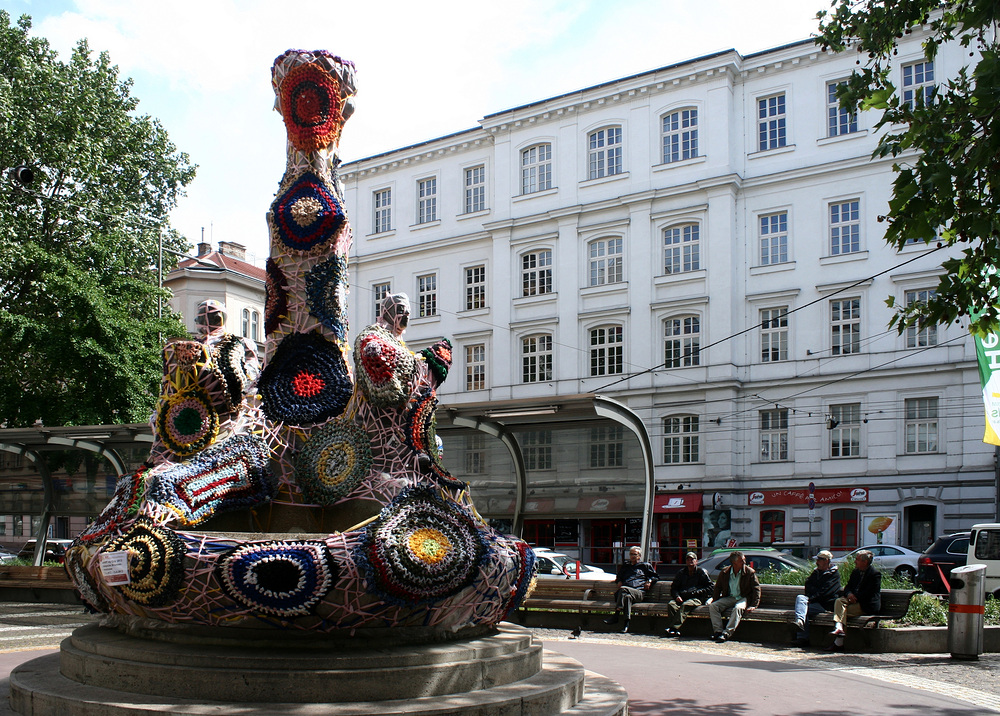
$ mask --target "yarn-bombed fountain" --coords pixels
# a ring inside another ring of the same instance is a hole
[[[435,433],[436,392],[451,364],[451,345],[446,339],[414,355],[402,340],[410,309],[404,294],[386,296],[377,322],[358,333],[348,362],[347,257],[352,238],[337,174],[340,131],[354,108],[355,76],[353,64],[323,51],[288,51],[274,60],[272,82],[288,135],[286,169],[267,217],[271,252],[267,263],[266,344],[263,371],[250,342],[226,332],[224,306],[206,300],[197,311],[198,338],[170,341],[163,350],[164,370],[150,456],[140,469],[119,479],[112,501],[67,552],[66,566],[83,599],[102,616],[64,641],[59,653],[29,661],[10,674],[11,706],[21,714],[475,714],[623,714],[626,694],[617,684],[543,648],[526,630],[501,622],[525,599],[534,578],[534,554],[522,540],[495,532],[476,512],[467,484],[451,476],[442,464]]]

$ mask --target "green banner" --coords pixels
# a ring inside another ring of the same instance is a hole
[[[990,333],[983,336],[973,335],[977,357],[984,402],[986,419],[985,426],[984,442],[995,445],[1000,445],[1000,336],[996,333]],[[975,312],[970,312],[974,320],[976,316]]]

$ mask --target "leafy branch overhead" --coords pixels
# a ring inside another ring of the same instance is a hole
[[[994,269],[1000,261],[1000,63],[998,57],[997,30],[1000,8],[996,0],[834,0],[831,11],[819,13],[820,33],[816,43],[825,49],[856,52],[858,68],[838,92],[843,107],[853,110],[879,110],[883,113],[875,128],[884,130],[873,156],[896,158],[897,175],[887,215],[879,219],[887,224],[885,242],[900,249],[911,240],[961,247],[960,254],[943,262],[944,273],[934,295],[925,303],[897,307],[891,323],[901,332],[908,326],[953,322],[975,310],[982,314],[970,323],[973,330],[981,333],[998,330],[1000,277]],[[931,90],[906,95],[894,82],[894,63],[898,63],[898,43],[906,36],[923,28],[929,33],[923,44],[924,61],[933,63],[942,44],[955,41],[966,53],[966,64],[946,82],[937,77]]]
[[[60,61],[45,39],[29,36],[30,20],[26,15],[13,25],[7,12],[0,10],[0,169],[28,165],[35,176],[26,187],[4,175],[0,190],[0,425],[25,426],[41,420],[47,425],[140,422],[147,420],[156,399],[160,374],[160,338],[183,334],[183,325],[167,310],[158,318],[158,301],[169,297],[157,287],[158,242],[177,252],[186,249],[186,241],[168,227],[168,214],[195,173],[186,154],[178,151],[158,121],[138,113],[138,99],[130,95],[131,80],[122,80],[105,52],[95,58],[82,40],[67,61]]]

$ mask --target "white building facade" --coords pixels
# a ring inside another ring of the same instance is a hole
[[[643,419],[652,443],[656,489],[653,559],[675,564],[694,538],[699,546],[796,541],[841,552],[880,540],[922,549],[937,535],[995,517],[994,450],[983,442],[983,410],[972,342],[964,325],[938,326],[902,333],[887,329],[890,295],[897,304],[922,300],[936,286],[946,252],[919,242],[900,251],[885,246],[878,216],[887,212],[893,177],[891,160],[873,160],[875,113],[850,116],[836,105],[835,88],[855,68],[853,54],[834,55],[804,41],[744,57],[732,49],[483,117],[474,129],[346,164],[340,170],[355,236],[351,262],[351,322],[355,329],[373,322],[376,301],[387,292],[406,292],[414,306],[406,340],[415,349],[446,335],[454,342],[453,372],[438,394],[443,406],[595,393],[618,400]],[[604,502],[604,516],[555,498],[536,500],[524,525],[529,542],[570,550],[589,562],[614,562],[643,506],[638,500]],[[567,471],[579,485],[633,468],[635,449],[613,429],[564,447],[541,426],[523,435],[528,470],[539,486]],[[899,49],[895,83],[911,96],[954,74],[967,58],[959,48],[944,48],[933,64],[925,61],[915,38]],[[449,466],[460,478],[485,484],[507,469],[478,437],[450,443],[445,435]]]

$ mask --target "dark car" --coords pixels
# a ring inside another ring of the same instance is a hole
[[[46,539],[45,546],[45,554],[42,561],[54,561],[62,564],[65,560],[65,553],[72,544],[72,540],[64,539]],[[17,555],[18,559],[33,560],[36,540],[32,539],[25,543]]]
[[[927,592],[934,594],[945,594],[949,591],[945,582],[953,568],[966,565],[971,532],[960,532],[941,536],[924,551],[918,559],[918,567],[917,584]]]

